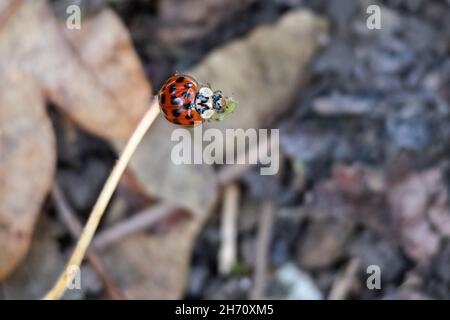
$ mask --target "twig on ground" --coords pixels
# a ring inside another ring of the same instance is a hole
[[[56,207],[58,216],[67,227],[70,233],[74,239],[78,239],[82,230],[82,226],[72,209],[68,204],[62,192],[56,182],[55,182],[52,188],[51,195]],[[94,270],[98,275],[102,282],[107,293],[111,298],[116,300],[123,299],[123,296],[116,287],[104,268],[100,257],[91,249],[89,249],[86,254],[88,260]]]
[[[146,112],[137,127],[128,141],[123,151],[106,182],[89,217],[75,248],[73,253],[68,262],[63,272],[52,289],[45,295],[44,299],[59,299],[63,294],[74,275],[70,271],[74,266],[79,267],[85,255],[87,249],[91,242],[97,228],[108,204],[116,188],[118,183],[131,158],[145,134],[159,114],[158,99],[153,99],[153,103]]]
[[[94,248],[101,250],[112,244],[140,231],[144,230],[176,211],[177,206],[166,203],[163,202],[152,207],[141,211],[137,213],[130,218],[122,222],[120,222],[106,230],[101,232],[94,238],[93,243]]]
[[[350,291],[354,282],[356,273],[357,273],[360,263],[358,258],[353,258],[347,265],[343,273],[339,276],[335,280],[329,294],[328,299],[331,300],[342,300],[346,298]]]
[[[233,183],[225,187],[223,205],[221,219],[222,217],[221,226],[221,246],[219,252],[218,258],[219,272],[223,274],[228,274],[233,266],[236,262],[237,250],[237,221],[239,206],[239,188],[237,184]]]
[[[266,278],[268,267],[268,254],[272,235],[273,213],[273,203],[269,200],[263,201],[261,212],[261,216],[259,220],[258,232],[256,246],[256,251],[254,275],[253,287],[250,293],[250,299],[258,300],[264,297],[266,285]]]

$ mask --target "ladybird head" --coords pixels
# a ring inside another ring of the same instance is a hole
[[[215,91],[213,97],[213,108],[216,112],[214,114],[211,118],[211,120],[216,121],[223,121],[227,115],[231,113],[236,109],[237,105],[235,101],[230,97],[227,97],[223,95],[221,91]]]
[[[199,90],[197,95],[195,99],[195,106],[200,115],[204,119],[209,119],[215,121],[221,121],[230,113],[236,108],[236,103],[230,98],[224,96],[222,92],[218,90],[214,91],[208,86],[202,86]]]

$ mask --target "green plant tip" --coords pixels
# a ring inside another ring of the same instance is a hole
[[[234,101],[229,100],[224,108],[222,112],[216,112],[210,119],[213,121],[223,121],[227,115],[228,115],[233,112],[236,108],[237,107],[237,103]]]

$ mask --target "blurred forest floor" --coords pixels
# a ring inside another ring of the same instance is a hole
[[[192,69],[212,52],[237,39],[244,38],[261,26],[271,27],[286,15],[298,9],[310,10],[329,21],[329,33],[319,39],[320,45],[306,68],[293,65],[307,80],[306,84],[293,86],[292,104],[274,115],[266,127],[280,128],[281,170],[276,176],[261,176],[257,167],[250,168],[222,192],[227,204],[216,203],[207,218],[198,224],[183,224],[191,215],[163,204],[144,209],[156,202],[136,183],[134,174],[126,172],[100,231],[145,211],[160,217],[147,219],[148,228],[134,238],[138,242],[149,236],[158,239],[139,248],[123,243],[104,254],[98,253],[112,241],[99,239],[87,263],[82,266],[83,290],[70,290],[65,298],[157,298],[222,299],[271,298],[290,299],[450,299],[450,207],[448,194],[450,185],[450,87],[450,2],[433,0],[340,1],[266,0],[221,1],[217,0],[96,0],[82,2],[83,12],[92,17],[109,5],[124,22],[154,93],[173,72]],[[106,178],[115,162],[118,146],[83,129],[61,114],[52,102],[48,108],[56,137],[57,162],[56,179],[59,186],[45,202],[29,255],[17,271],[0,284],[1,298],[35,298],[47,290],[66,260],[78,231],[69,232],[56,213],[68,208],[80,223],[86,219]],[[236,211],[236,259],[223,271],[219,255],[223,247],[223,214]],[[377,3],[381,8],[382,32],[366,29],[366,7]],[[366,286],[369,265],[378,265],[381,271],[381,290],[369,290]],[[53,0],[52,5],[57,17],[64,18],[69,0]],[[184,263],[166,254],[187,258],[188,268],[173,268],[167,264]],[[129,285],[138,282],[136,274],[154,279],[145,287]],[[161,279],[156,273],[174,269]],[[176,235],[159,242],[169,232]],[[273,101],[273,109],[284,102]],[[291,85],[280,81],[279,87]]]

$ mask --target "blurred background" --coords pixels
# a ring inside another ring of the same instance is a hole
[[[450,54],[450,0],[345,0],[341,1],[303,0],[39,0],[6,0],[0,6],[0,299],[37,299],[51,288],[64,266],[97,197],[127,138],[166,79],[177,71],[190,74],[235,98],[239,105],[233,115],[221,124],[206,124],[206,128],[280,128],[280,171],[274,176],[261,176],[259,166],[215,165],[174,165],[170,160],[172,124],[160,118],[149,131],[123,177],[102,222],[78,277],[63,298],[70,299],[450,299],[450,205],[448,195],[450,184]],[[372,27],[378,18],[380,28]]]

